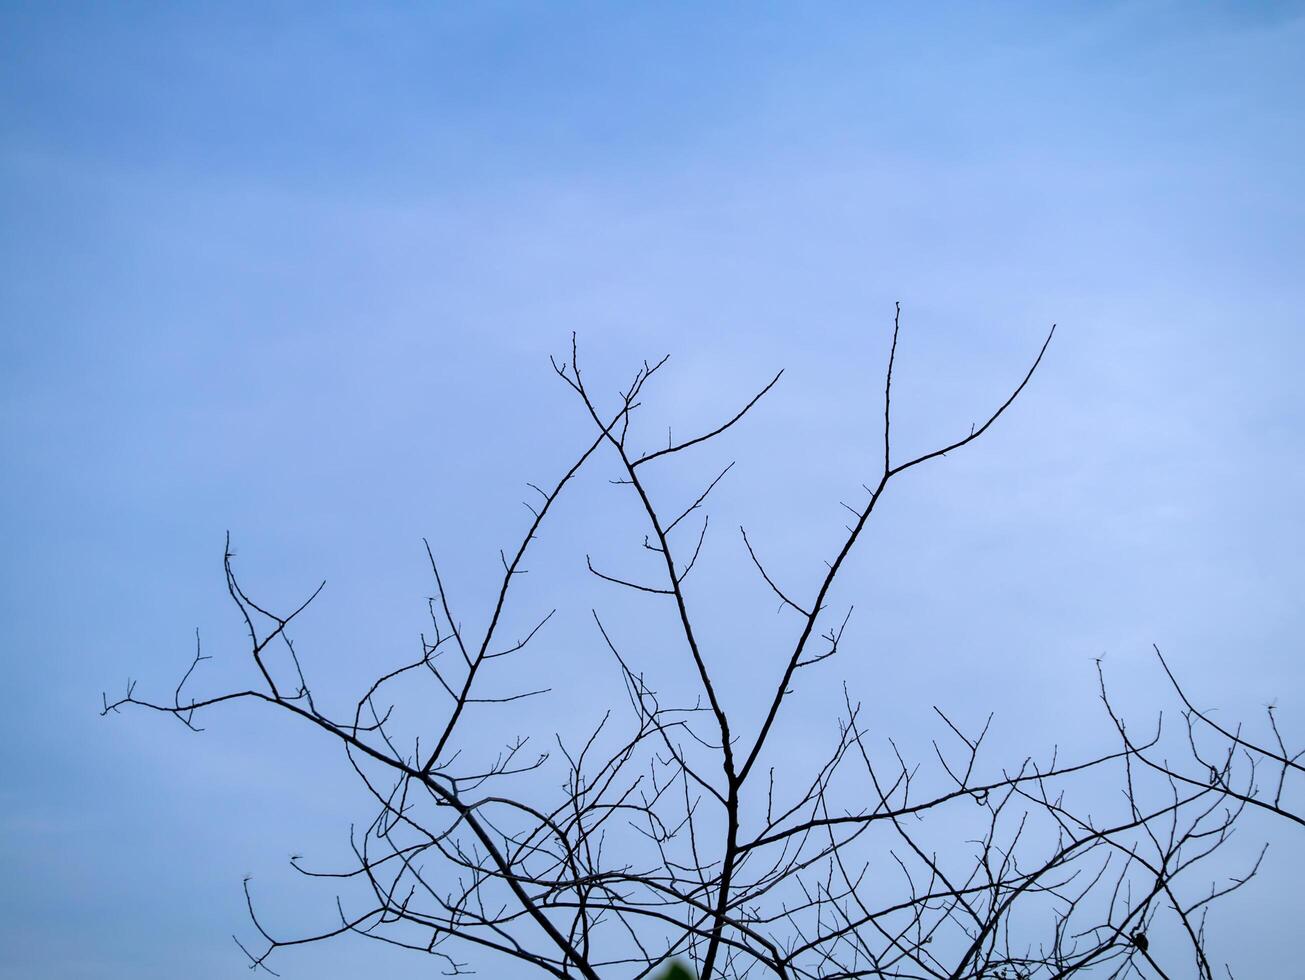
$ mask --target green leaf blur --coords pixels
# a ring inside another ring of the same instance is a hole
[[[696,980],[695,976],[691,970],[677,961],[670,963],[666,970],[657,976],[656,980]]]

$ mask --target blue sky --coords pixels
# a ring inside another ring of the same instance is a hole
[[[878,391],[895,301],[904,305],[898,432],[903,450],[933,447],[988,411],[1017,379],[1052,321],[1060,325],[1044,368],[1011,415],[978,445],[902,482],[854,563],[844,587],[859,657],[830,677],[859,684],[882,729],[923,742],[932,734],[929,705],[998,718],[1013,752],[1107,735],[1094,698],[1092,660],[1102,655],[1139,713],[1165,702],[1148,650],[1164,647],[1195,692],[1231,717],[1250,717],[1275,698],[1288,727],[1304,721],[1305,9],[1298,4],[4,4],[0,11],[0,647],[9,692],[5,714],[0,977],[227,977],[244,970],[229,935],[245,929],[240,878],[252,872],[270,903],[310,911],[317,894],[286,879],[289,852],[332,852],[359,800],[337,756],[275,717],[234,709],[196,737],[157,718],[96,716],[99,694],[130,677],[164,695],[184,667],[198,626],[216,661],[211,684],[241,676],[239,624],[222,588],[222,535],[229,529],[242,569],[260,595],[284,604],[329,580],[299,643],[344,694],[411,652],[430,590],[420,538],[428,536],[471,608],[493,578],[498,550],[522,529],[522,485],[552,475],[586,434],[583,418],[547,366],[578,332],[590,374],[610,391],[644,358],[673,355],[651,406],[650,439],[716,418],[783,366],[786,379],[719,452],[739,461],[712,512],[726,528],[746,522],[794,579],[809,581],[841,529],[840,502],[873,471]],[[597,474],[561,512],[528,604],[589,589],[560,624],[547,671],[580,678],[596,653],[584,621],[592,589],[581,563],[586,549],[618,561],[631,516]],[[1283,975],[1302,851],[1272,825],[1247,825],[1249,835],[1274,836],[1264,880],[1228,904],[1223,927],[1245,976]],[[745,716],[766,672],[771,611],[757,619],[755,587],[725,534],[709,577],[717,660]],[[376,951],[356,943],[287,956],[287,976],[365,976]],[[820,743],[830,714],[818,687],[795,707],[785,738]],[[542,728],[593,706],[582,684],[532,719]],[[666,493],[688,492],[712,465],[707,457],[667,478]],[[382,957],[386,976],[424,975],[430,964]],[[594,591],[594,603],[646,616],[637,605]]]

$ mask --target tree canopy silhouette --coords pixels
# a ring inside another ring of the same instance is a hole
[[[245,688],[192,696],[200,649],[168,701],[139,697],[133,685],[102,709],[149,708],[197,729],[200,716],[233,701],[254,701],[293,717],[339,747],[376,807],[364,830],[351,838],[352,866],[323,869],[292,861],[295,871],[338,889],[338,919],[307,935],[281,936],[245,888],[257,942],[241,942],[252,966],[271,971],[274,955],[292,946],[354,934],[433,957],[451,974],[505,957],[555,977],[702,978],[1025,978],[1223,975],[1207,954],[1206,917],[1216,900],[1250,881],[1259,861],[1215,882],[1201,870],[1249,809],[1303,823],[1284,795],[1303,767],[1268,714],[1273,741],[1258,740],[1196,708],[1157,649],[1157,660],[1183,708],[1176,738],[1161,724],[1137,734],[1114,708],[1103,672],[1098,688],[1114,743],[1108,752],[1066,761],[1052,751],[993,764],[986,755],[987,723],[971,729],[937,707],[934,757],[925,765],[869,738],[865,711],[846,684],[835,736],[821,759],[787,751],[775,738],[787,701],[808,673],[840,662],[852,609],[835,608],[830,593],[888,489],[902,475],[980,440],[1024,394],[1049,348],[1055,328],[984,420],[927,452],[899,457],[893,443],[893,382],[902,325],[897,308],[881,387],[882,441],[841,543],[812,583],[767,563],[764,544],[739,526],[737,544],[783,614],[786,654],[758,667],[771,691],[757,717],[735,717],[722,694],[734,679],[714,673],[701,636],[714,607],[697,601],[691,578],[711,528],[706,505],[733,463],[717,467],[695,495],[671,503],[653,489],[648,475],[681,453],[698,452],[743,420],[779,383],[782,370],[690,437],[654,448],[638,444],[631,423],[668,361],[644,362],[612,404],[597,397],[575,344],[552,368],[593,428],[591,436],[548,486],[532,486],[531,518],[515,550],[505,552],[482,634],[465,632],[433,548],[426,545],[434,591],[419,657],[379,668],[373,682],[348,706],[321,704],[290,634],[322,589],[281,613],[252,598],[238,579],[229,540],[224,556],[227,590],[248,634],[252,682]],[[641,514],[630,540],[654,571],[636,574],[587,559],[588,572],[609,586],[648,598],[648,616],[668,616],[677,638],[651,669],[629,651],[642,626],[591,612],[594,635],[624,683],[624,703],[596,705],[588,737],[555,753],[535,752],[522,732],[491,751],[466,729],[472,707],[497,703],[507,712],[544,692],[510,688],[513,661],[535,651],[553,614],[541,614],[518,636],[504,625],[530,547],[578,472],[605,455]],[[654,675],[682,670],[690,699],[666,696]]]

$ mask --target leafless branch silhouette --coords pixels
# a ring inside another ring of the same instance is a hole
[[[245,885],[256,941],[240,943],[252,967],[268,971],[283,948],[354,934],[431,956],[450,975],[505,956],[557,977],[649,977],[679,957],[705,978],[914,978],[1213,977],[1226,971],[1210,961],[1205,928],[1211,905],[1255,876],[1258,861],[1230,879],[1213,881],[1201,869],[1249,809],[1305,824],[1286,797],[1305,752],[1288,750],[1271,708],[1267,741],[1221,724],[1194,705],[1157,649],[1158,664],[1182,706],[1184,758],[1176,760],[1162,723],[1140,736],[1127,727],[1099,674],[1111,750],[1066,763],[1053,751],[994,766],[984,753],[989,724],[970,731],[938,707],[933,760],[919,764],[869,738],[865,711],[846,685],[835,739],[818,761],[766,751],[803,670],[837,657],[852,611],[829,608],[831,590],[894,478],[979,440],[1024,393],[1051,344],[1053,327],[1020,379],[982,423],[940,448],[903,459],[893,454],[893,383],[901,324],[899,306],[883,378],[883,454],[847,534],[817,581],[804,591],[763,562],[764,547],[740,527],[742,549],[792,625],[787,655],[773,667],[773,691],[758,719],[731,718],[700,640],[701,614],[685,586],[709,530],[706,507],[731,462],[689,503],[668,508],[648,487],[647,472],[677,454],[704,446],[744,420],[782,378],[778,372],[726,421],[706,424],[701,435],[641,453],[629,445],[631,418],[667,361],[644,362],[612,407],[601,405],[583,371],[577,345],[552,366],[594,428],[591,438],[551,487],[532,486],[531,521],[516,550],[506,555],[482,636],[463,633],[433,549],[426,544],[435,591],[420,657],[383,672],[348,709],[318,704],[289,633],[322,589],[284,616],[254,602],[239,583],[229,539],[224,556],[228,592],[246,627],[256,685],[198,697],[186,694],[206,656],[199,647],[169,701],[145,700],[130,682],[123,697],[102,702],[105,714],[131,706],[169,714],[189,728],[220,704],[249,700],[289,714],[340,746],[376,806],[371,821],[351,839],[354,865],[334,871],[291,865],[338,888],[338,918],[311,935],[279,937]],[[525,735],[515,737],[489,762],[460,740],[470,705],[511,704],[545,694],[536,688],[491,694],[486,680],[499,664],[527,655],[553,614],[542,615],[523,637],[505,640],[501,624],[524,558],[554,506],[585,464],[607,454],[643,514],[639,537],[659,567],[655,580],[587,562],[601,581],[650,596],[673,620],[681,648],[666,655],[687,669],[697,692],[690,703],[667,703],[622,647],[621,632],[592,612],[595,635],[623,680],[626,704],[598,706],[589,738],[555,753],[532,751]],[[424,699],[423,738],[409,746],[396,733],[395,688],[402,685]],[[548,769],[552,796],[522,778]],[[1184,937],[1182,947],[1153,940],[1161,932]],[[780,785],[763,757],[787,768]]]

